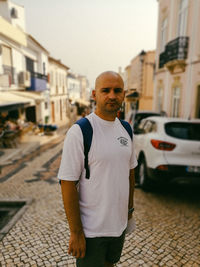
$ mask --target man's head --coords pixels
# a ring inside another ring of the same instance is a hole
[[[107,119],[111,118],[115,118],[117,114],[118,109],[119,110],[124,99],[124,83],[121,77],[118,73],[111,71],[107,71],[102,73],[96,78],[95,86],[95,90],[92,92],[94,100],[96,101],[96,113],[101,117]]]

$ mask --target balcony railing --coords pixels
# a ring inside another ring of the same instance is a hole
[[[159,68],[161,68],[167,63],[174,60],[183,60],[187,59],[188,51],[189,38],[187,37],[179,37],[171,41],[165,46],[165,50],[164,52],[160,54],[159,61]]]
[[[43,91],[47,89],[47,76],[40,73],[32,72],[31,73],[31,86],[26,89],[29,91]]]

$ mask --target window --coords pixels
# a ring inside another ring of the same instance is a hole
[[[164,52],[165,48],[165,45],[167,41],[167,18],[165,18],[162,23],[161,28],[161,41],[160,48],[161,52]]]
[[[6,46],[2,46],[2,61],[3,65],[8,66],[10,66],[11,68],[12,64],[12,55],[11,48]]]
[[[146,122],[144,126],[144,131],[145,133],[149,133],[156,130],[156,126],[155,122],[150,121],[146,121]]]
[[[170,136],[180,139],[198,141],[200,141],[200,123],[184,122],[168,122],[170,123],[166,123],[165,128],[166,133]]]
[[[62,76],[61,78],[61,73],[59,73],[59,86],[62,86],[62,78],[61,80]]]
[[[144,120],[142,120],[139,125],[138,128],[139,132],[143,133],[143,131],[146,121]]]
[[[53,85],[53,72],[51,71],[49,76],[50,80],[50,83],[52,87]]]
[[[45,109],[48,109],[48,102],[45,102]]]
[[[178,14],[178,36],[185,36],[186,34],[187,19],[188,7],[188,0],[181,0],[180,3]]]
[[[6,74],[10,77],[9,78],[11,84],[15,84],[16,83],[15,78],[15,70],[12,65],[12,52],[11,48],[6,46],[2,45],[2,63],[3,63],[2,65],[4,74]]]
[[[43,74],[46,75],[46,65],[44,61],[43,64]]]
[[[18,10],[17,9],[13,7],[11,10],[10,15],[11,13],[11,17],[15,19],[18,18]]]
[[[177,117],[179,116],[180,102],[180,88],[177,87],[173,89],[172,102],[172,112],[171,110],[172,117]]]
[[[26,70],[30,71],[32,74],[34,71],[34,62],[31,58],[27,57],[26,58]]]

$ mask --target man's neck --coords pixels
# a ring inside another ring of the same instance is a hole
[[[111,113],[107,114],[106,112],[106,114],[98,111],[98,109],[96,109],[94,113],[102,119],[104,120],[111,121],[115,121],[116,117],[117,117],[117,113]]]

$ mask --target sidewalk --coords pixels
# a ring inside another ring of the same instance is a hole
[[[40,147],[41,146],[59,137],[60,134],[64,134],[67,130],[68,126],[66,124],[64,125],[58,125],[60,126],[56,131],[51,134],[53,135],[46,135],[43,133],[37,134],[37,135],[31,132],[28,133],[23,136],[18,144],[16,148],[0,148],[0,167],[5,166],[12,163],[13,162],[22,158],[26,155],[34,151]]]

